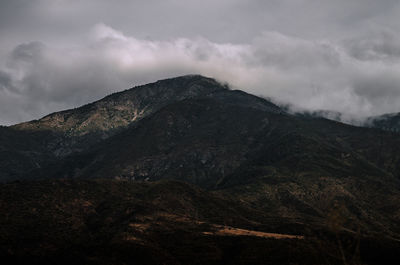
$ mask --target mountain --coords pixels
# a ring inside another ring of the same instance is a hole
[[[42,131],[47,130],[63,132],[67,136],[80,136],[92,133],[102,132],[107,136],[116,129],[124,127],[149,115],[166,105],[189,98],[203,96],[218,91],[225,90],[228,88],[212,79],[196,75],[189,75],[160,81],[150,84],[136,87],[110,95],[96,102],[74,109],[59,112],[48,115],[39,120],[32,121],[19,124],[11,127],[21,130],[38,130]]]
[[[374,128],[355,127],[313,115],[297,115],[289,113],[267,100],[238,90],[232,90],[212,79],[195,75],[159,81],[111,95],[101,100],[79,108],[51,114],[39,120],[0,129],[0,175],[2,182],[0,204],[10,214],[0,220],[2,227],[2,254],[8,257],[39,257],[40,262],[58,255],[64,256],[71,249],[87,263],[92,256],[98,262],[102,249],[110,249],[107,255],[116,256],[115,263],[124,264],[129,251],[139,251],[143,257],[159,258],[169,264],[186,264],[199,259],[195,251],[196,246],[213,259],[201,263],[219,264],[228,263],[249,264],[265,263],[290,264],[297,261],[303,264],[360,264],[382,264],[382,254],[390,261],[399,249],[400,227],[400,139],[397,134]],[[32,244],[18,252],[18,246],[25,236],[15,231],[26,231],[34,243],[39,237],[46,248],[42,252]],[[129,214],[129,206],[138,209],[140,218]],[[261,249],[269,249],[277,253],[266,258]],[[99,237],[105,239],[98,245],[88,244]],[[189,246],[169,245],[180,241],[187,242]],[[293,259],[281,260],[289,254],[294,249]],[[267,237],[265,233],[279,233],[280,237]],[[130,244],[123,240],[125,235],[131,237]],[[81,253],[80,249],[86,245],[92,246]],[[140,227],[152,227],[141,233]],[[173,224],[181,221],[181,229]],[[116,246],[126,250],[123,255]],[[62,231],[76,231],[70,235]],[[232,237],[233,241],[225,240],[226,236]],[[321,261],[327,254],[329,261]],[[237,258],[228,257],[237,252]],[[134,227],[132,235],[128,227]],[[281,246],[278,252],[274,245]],[[316,250],[316,245],[325,247]],[[252,257],[251,248],[256,252]]]
[[[227,90],[227,86],[219,83],[212,79],[196,75],[190,75],[181,77],[159,81],[151,84],[136,87],[117,93],[113,94],[93,103],[74,109],[59,112],[48,115],[41,119],[23,123],[8,127],[0,127],[0,158],[3,156],[0,174],[0,182],[2,181],[21,178],[24,172],[45,166],[47,164],[72,153],[82,151],[115,134],[130,125],[153,113],[166,105],[189,98],[203,96],[218,91]]]
[[[383,130],[397,133],[400,132],[400,113],[393,113],[389,114],[386,114],[378,116],[369,117],[365,123],[366,126],[374,128],[378,128]]]
[[[350,126],[321,118],[303,118],[287,114],[271,103],[240,91],[227,90],[170,104],[116,135],[83,153],[72,155],[61,161],[34,173],[35,177],[118,178],[142,181],[155,181],[165,179],[172,179],[191,183],[206,189],[231,194],[275,215],[321,222],[326,216],[326,212],[337,204],[343,205],[347,218],[368,232],[376,232],[382,230],[391,235],[395,235],[400,231],[397,225],[398,215],[400,172],[400,155],[398,148],[400,140],[397,136],[377,130]]]

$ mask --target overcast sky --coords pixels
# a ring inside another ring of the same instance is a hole
[[[119,90],[169,77],[192,73],[202,74],[228,82],[235,88],[310,110],[324,109],[343,112],[358,118],[390,112],[400,112],[400,1],[394,0],[169,0],[0,0],[0,124],[7,125],[40,117],[51,112],[79,106]]]

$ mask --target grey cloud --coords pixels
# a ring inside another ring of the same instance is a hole
[[[42,55],[43,50],[45,49],[45,45],[39,42],[29,42],[31,43],[26,43],[18,45],[12,52],[11,56],[13,60],[17,61],[32,62],[37,61]]]
[[[362,60],[400,60],[400,38],[397,33],[387,30],[382,30],[377,32],[372,32],[361,37],[354,39],[347,40],[345,44],[349,50],[349,53],[356,58]]]
[[[376,106],[384,110],[383,112],[387,112],[394,108],[395,109],[400,108],[400,102],[399,104],[400,94],[400,80],[399,71],[387,71],[387,72],[370,76],[367,76],[356,81],[358,82],[354,84],[354,92],[359,96],[363,98],[369,102],[374,106]]]
[[[253,51],[251,55],[260,65],[273,65],[287,69],[292,68],[296,68],[305,64],[308,66],[314,65],[334,67],[340,65],[340,53],[337,51],[335,46],[326,41],[309,41],[298,38],[286,36],[277,32],[264,32],[261,36],[256,38],[253,42],[252,47]]]
[[[0,92],[4,92],[12,87],[11,79],[10,75],[2,71],[0,71]]]
[[[161,1],[151,0],[117,0],[113,1],[103,0],[2,0],[0,11],[0,29],[18,34],[18,41],[29,41],[35,38],[45,42],[60,39],[66,41],[72,38],[80,38],[85,35],[87,28],[98,22],[102,22],[127,33],[142,39],[147,37],[165,40],[171,38],[185,37],[192,38],[199,36],[218,42],[245,43],[259,35],[264,31],[278,31],[284,34],[300,37],[313,38],[326,38],[339,37],[345,34],[350,36],[365,29],[365,25],[380,25],[398,30],[400,26],[396,14],[400,3],[396,0],[337,0],[333,1],[327,0],[255,0],[251,1],[245,0],[165,0]],[[21,40],[22,36],[27,36],[28,40]]]

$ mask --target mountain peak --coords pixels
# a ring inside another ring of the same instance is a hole
[[[208,77],[198,74],[188,74],[186,75],[185,75],[174,77],[157,80],[156,82],[162,82],[170,80],[179,81],[179,80],[182,81],[186,80],[187,81],[193,81],[206,80],[212,82],[218,83],[214,78]]]
[[[153,83],[138,86],[119,92],[107,96],[102,99],[75,109],[66,110],[50,114],[38,120],[18,124],[12,127],[17,129],[32,130],[54,130],[71,135],[84,135],[93,132],[103,132],[105,136],[113,130],[127,125],[155,112],[165,106],[172,103],[183,100],[196,97],[202,97],[215,92],[229,89],[227,85],[223,85],[212,78],[206,77],[199,75],[187,75],[178,77],[160,80]]]

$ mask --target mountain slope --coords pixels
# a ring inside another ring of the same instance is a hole
[[[395,132],[397,133],[400,132],[400,113],[393,113],[389,114],[385,114],[379,116],[369,117],[365,123],[366,126],[376,128],[382,129],[386,131]]]
[[[44,165],[54,161],[54,156],[49,151],[48,142],[55,142],[61,137],[57,134],[50,131],[26,131],[8,127],[0,127],[0,182],[21,179],[23,175],[31,170],[39,168]]]
[[[121,127],[125,127],[131,123],[140,119],[167,105],[184,99],[202,96],[209,94],[213,92],[228,89],[226,87],[217,82],[213,79],[195,75],[190,75],[177,78],[163,80],[153,83],[136,87],[110,95],[100,100],[78,108],[59,112],[48,115],[39,120],[18,124],[12,127],[22,130],[43,130],[60,131],[69,136],[80,136],[91,133],[104,132],[106,136],[108,131],[113,130]]]
[[[337,207],[343,207],[344,219],[348,220],[347,227],[353,229],[357,227],[365,232],[374,233],[381,231],[394,236],[399,234],[400,211],[397,206],[400,201],[399,154],[400,138],[378,130],[355,127],[323,119],[305,119],[283,113],[271,107],[267,100],[264,105],[247,104],[253,96],[237,91],[224,91],[202,98],[188,99],[165,107],[85,153],[71,156],[61,162],[33,174],[41,176],[86,178],[109,177],[136,180],[156,181],[162,179],[173,179],[192,183],[207,189],[223,191],[251,204],[274,216],[323,223],[329,212]],[[248,101],[241,98],[248,97]]]
[[[225,175],[230,173],[231,169],[235,168],[257,142],[256,138],[245,138],[250,134],[262,133],[268,123],[269,114],[279,119],[285,115],[277,107],[266,101],[264,102],[238,91],[219,92],[208,97],[187,100],[172,104],[164,108],[93,149],[89,154],[85,153],[84,156],[93,156],[90,161],[83,158],[78,159],[84,166],[83,170],[88,172],[79,172],[76,176],[90,175],[106,177],[123,175],[143,179],[149,177],[153,180],[173,175],[177,178],[182,177],[185,181],[189,175],[200,180],[191,182],[204,186],[210,176],[210,185],[215,186],[216,182],[214,178],[215,174]],[[249,102],[241,100],[244,95]],[[69,169],[74,169],[73,165],[68,165]],[[253,103],[254,98],[259,105]]]
[[[128,126],[153,113],[166,105],[189,98],[205,96],[216,91],[228,90],[226,86],[220,84],[213,79],[195,75],[163,80],[151,84],[140,86],[111,95],[93,103],[74,109],[53,113],[39,120],[27,122],[8,127],[0,127],[0,156],[4,156],[0,173],[0,181],[4,181],[21,178],[24,172],[38,168],[44,167],[49,163],[75,152],[80,152],[115,134]],[[8,155],[12,156],[6,161]]]

